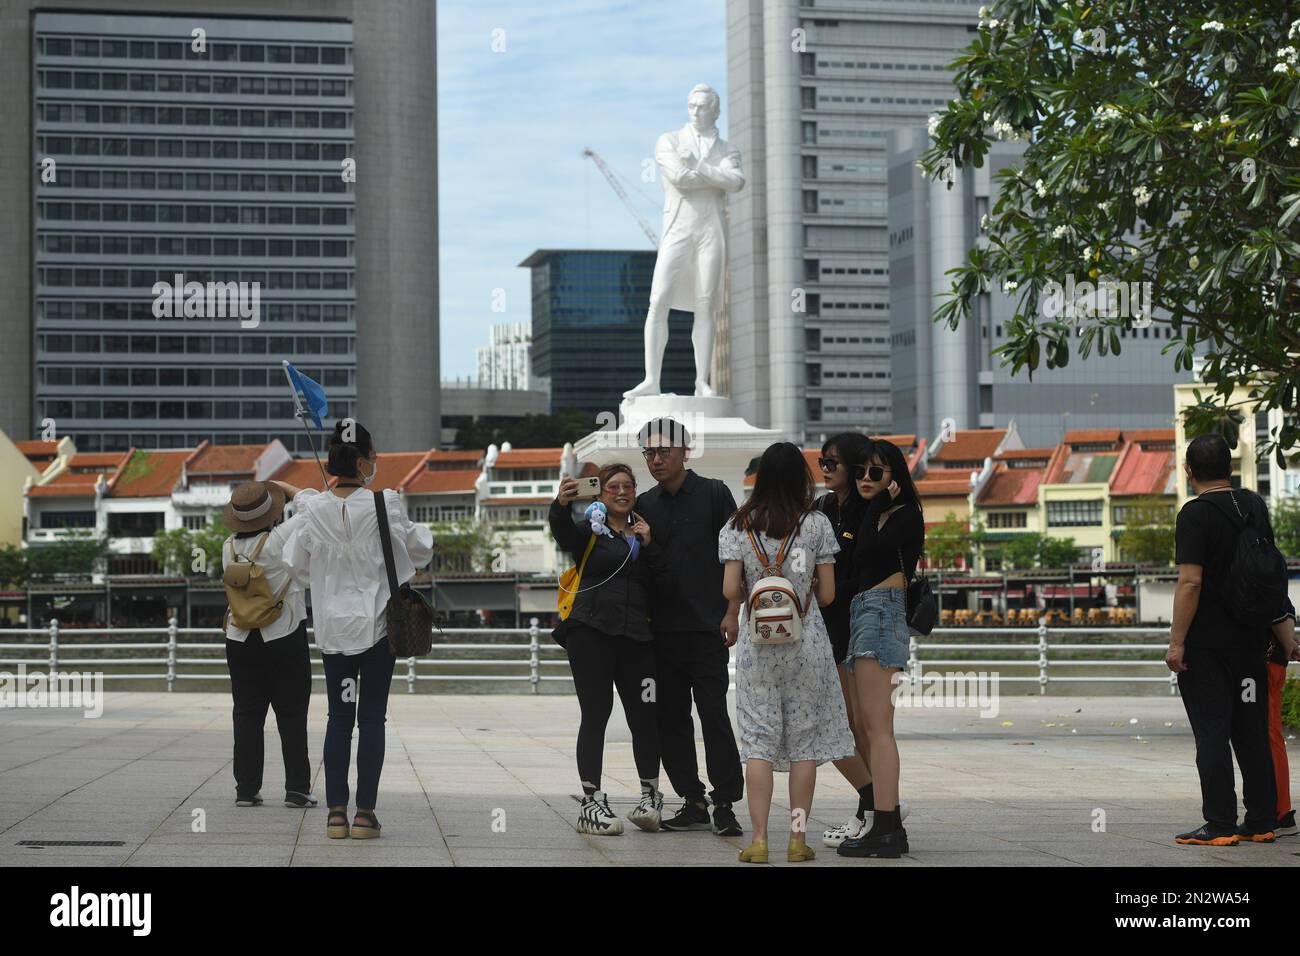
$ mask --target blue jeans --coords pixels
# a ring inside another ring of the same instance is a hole
[[[910,635],[906,618],[905,590],[901,588],[890,587],[867,590],[857,594],[850,603],[850,636],[848,654],[845,663],[851,673],[857,658],[875,658],[882,667],[906,670],[910,651]]]
[[[324,762],[327,806],[348,806],[350,793],[348,783],[353,725],[359,726],[357,786],[356,803],[359,810],[376,808],[378,786],[384,760],[386,710],[395,661],[385,638],[366,651],[356,655],[322,653],[328,701],[328,718],[324,747]],[[347,681],[347,700],[343,699]]]

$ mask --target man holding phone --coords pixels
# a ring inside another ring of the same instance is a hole
[[[657,712],[663,766],[676,792],[685,800],[680,810],[661,824],[664,830],[703,830],[711,827],[704,785],[699,778],[691,704],[693,696],[700,719],[713,804],[712,831],[728,837],[743,833],[731,806],[743,797],[743,773],[727,707],[728,649],[738,638],[739,602],[728,602],[722,591],[723,566],[718,559],[718,533],[736,509],[734,498],[723,481],[701,477],[686,467],[690,437],[682,424],[663,417],[649,422],[638,433],[644,459],[657,486],[637,497],[636,512],[648,522],[666,556],[667,574],[652,590],[651,617],[657,664]]]

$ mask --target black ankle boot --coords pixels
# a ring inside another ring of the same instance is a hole
[[[900,812],[896,806],[893,810],[875,810],[872,828],[865,834],[857,838],[845,840],[836,850],[839,855],[854,857],[897,858],[909,851],[906,832],[901,825]]]

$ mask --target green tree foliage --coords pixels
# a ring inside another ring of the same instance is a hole
[[[995,138],[1025,140],[1023,159],[999,174],[1000,196],[981,226],[985,236],[954,275],[951,294],[934,316],[954,328],[970,317],[977,297],[996,286],[1017,297],[1015,316],[1002,324],[1007,341],[995,351],[1013,373],[1065,366],[1072,356],[1120,354],[1122,332],[1134,321],[1108,306],[1075,319],[1042,307],[1048,282],[1151,282],[1155,329],[1172,329],[1164,350],[1177,370],[1191,370],[1194,355],[1203,354],[1207,394],[1185,414],[1189,434],[1218,430],[1233,443],[1245,410],[1231,404],[1232,390],[1245,380],[1263,409],[1295,410],[1300,402],[1300,282],[1300,9],[1290,0],[1175,3],[1105,0],[1085,4],[1039,0],[999,0],[983,11],[977,36],[953,63],[959,97],[931,121],[932,146],[919,163],[931,177],[982,164]],[[1300,425],[1292,414],[1260,448],[1281,461],[1300,441]]]
[[[1077,562],[1078,549],[1072,537],[1058,538],[1035,532],[1028,532],[1011,538],[1000,544],[999,551],[1004,569],[1064,568]]]
[[[484,449],[490,444],[501,444],[507,440],[516,448],[560,447],[569,442],[574,442],[597,429],[599,425],[587,412],[570,409],[551,414],[534,414],[508,422],[474,422],[458,429],[456,444],[460,449]]]
[[[952,512],[948,512],[943,521],[926,530],[925,549],[930,566],[938,568],[956,568],[964,558],[967,567],[971,567],[975,545],[974,539],[968,522],[959,518]]]
[[[486,572],[504,570],[504,556],[510,551],[508,528],[471,519],[464,519],[456,521],[429,523],[433,536],[433,572]]]
[[[1174,556],[1175,532],[1172,505],[1159,497],[1140,498],[1128,507],[1124,530],[1118,542],[1127,559],[1137,563],[1155,563],[1172,564]]]
[[[1300,559],[1300,497],[1292,496],[1283,499],[1273,511],[1270,517],[1278,549],[1287,557],[1293,559]]]
[[[97,536],[90,532],[80,532],[46,543],[32,545],[26,549],[25,571],[27,583],[44,582],[73,577],[87,578],[100,569],[107,554],[109,542],[107,537]]]
[[[23,548],[13,545],[0,546],[0,588],[20,588],[25,587],[27,580],[27,570],[26,553]]]
[[[152,556],[164,574],[183,577],[217,577],[222,571],[222,545],[231,533],[220,516],[216,516],[204,528],[193,530],[182,528],[171,529],[157,533],[153,540]]]

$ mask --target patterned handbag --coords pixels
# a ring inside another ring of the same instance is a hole
[[[395,657],[412,657],[429,653],[432,644],[433,611],[427,599],[408,584],[398,585],[388,520],[382,491],[374,491],[376,512],[390,591],[385,613],[389,649]]]

